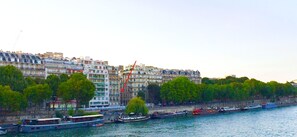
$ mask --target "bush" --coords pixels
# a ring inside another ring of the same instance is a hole
[[[74,109],[72,108],[68,110],[68,115],[70,116],[74,116]]]
[[[55,111],[55,116],[58,118],[63,118],[63,116],[61,112],[59,111]]]
[[[132,113],[138,115],[147,115],[148,113],[148,108],[146,106],[144,101],[139,97],[134,97],[136,98],[133,98],[129,101],[125,111],[127,113],[125,114],[130,114]]]
[[[85,112],[83,111],[85,110],[78,110],[76,114],[78,116],[83,116]]]
[[[84,112],[84,115],[97,115],[99,113],[97,112]]]

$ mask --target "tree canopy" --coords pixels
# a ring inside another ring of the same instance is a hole
[[[145,104],[144,100],[143,100],[139,97],[135,97],[131,99],[128,103],[126,107],[125,113],[128,114],[134,113],[134,114],[138,115],[142,114],[140,115],[147,115],[148,113],[148,109]]]
[[[0,108],[5,110],[12,111],[19,111],[23,109],[27,106],[27,104],[26,100],[21,93],[17,92],[11,90],[9,86],[1,86],[0,84]]]
[[[49,85],[45,84],[39,84],[32,86],[28,87],[24,90],[24,94],[27,99],[30,102],[28,103],[35,105],[33,106],[38,106],[46,100],[48,100],[51,96],[51,91]]]
[[[0,69],[0,85],[7,85],[14,91],[22,92],[26,87],[26,81],[21,71],[15,67],[11,65],[6,65],[8,66],[1,66]]]
[[[75,73],[71,75],[70,79],[69,79],[65,82],[61,83],[58,90],[58,96],[60,97],[66,102],[73,99],[76,99],[77,104],[77,108],[81,106],[79,105],[87,105],[90,100],[94,97],[95,93],[95,85],[89,80],[81,73]]]
[[[149,84],[147,88],[148,92],[148,102],[153,103],[155,103],[156,104],[161,102],[160,92],[160,88],[161,89],[159,85],[154,83],[150,83],[152,84]]]
[[[197,91],[197,85],[193,82],[192,82],[186,77],[178,77],[173,80],[163,84],[161,87],[160,94],[162,95],[160,95],[163,100],[171,102],[180,103],[191,101],[194,101],[199,99],[199,96],[198,98],[199,93],[195,92]]]
[[[198,102],[221,101],[240,101],[258,99],[276,99],[280,97],[296,95],[297,91],[295,87],[294,87],[288,82],[284,84],[273,81],[265,83],[255,79],[249,79],[246,77],[237,78],[229,76],[224,79],[215,79],[203,78],[202,83],[197,85],[190,82],[187,78],[183,77],[178,77],[173,80],[163,84],[161,87],[161,97],[166,103],[172,102],[177,104],[189,102]]]
[[[60,77],[59,77],[56,75],[55,75],[52,74],[48,76],[45,81],[49,86],[52,92],[52,96],[56,96],[57,94],[55,93],[57,93],[60,82]]]

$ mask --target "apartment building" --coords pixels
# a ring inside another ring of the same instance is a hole
[[[88,57],[87,57],[82,60],[82,63],[84,67],[83,73],[86,75],[89,80],[93,82],[96,88],[95,91],[95,96],[90,100],[89,105],[91,107],[95,107],[108,106],[110,103],[109,94],[110,88],[109,90],[110,85],[109,80],[109,76],[107,68],[107,64],[105,64],[105,62],[98,60],[94,60]]]
[[[186,77],[193,82],[197,84],[200,84],[201,82],[200,72],[197,70],[187,70],[171,69],[162,69],[161,71],[162,79],[163,77],[162,82],[163,83],[164,83],[174,79],[174,78],[182,76]]]
[[[162,76],[160,72],[161,72],[159,68],[151,66],[146,66],[143,64],[138,64],[140,65],[136,65],[133,70],[124,92],[125,93],[121,93],[121,103],[122,105],[126,105],[130,99],[137,96],[139,92],[146,92],[147,90],[147,86],[151,83],[156,83],[160,85],[162,82]],[[122,73],[123,80],[127,79],[127,76],[132,68],[132,65],[127,65],[123,71],[123,75]]]
[[[38,56],[32,54],[19,52],[8,52],[0,51],[0,66],[12,65],[21,70],[24,76],[27,77],[40,78],[44,78],[45,74],[45,69],[44,64],[41,58]]]
[[[42,54],[43,53],[36,54],[42,58],[49,58],[62,60],[63,58],[63,53],[59,52],[48,52],[44,53]]]
[[[57,59],[47,58],[42,59],[44,60],[45,72],[45,78],[49,77],[48,76],[53,74],[54,75],[58,75],[65,74],[67,73],[66,66],[64,63],[64,60]]]
[[[121,66],[112,66],[108,65],[107,67],[109,75],[110,89],[109,97],[110,99],[110,105],[112,106],[116,105],[114,106],[120,105],[120,87],[122,80],[121,82],[121,77],[119,72],[121,71],[123,67]]]

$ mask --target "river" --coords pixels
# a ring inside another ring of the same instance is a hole
[[[55,137],[86,137],[107,136],[105,137],[114,136],[150,136],[154,137],[161,136],[175,137],[208,136],[212,137],[243,136],[249,137],[254,136],[270,136],[268,137],[278,136],[282,137],[297,136],[297,106],[279,108],[267,110],[259,110],[233,113],[219,114],[207,116],[192,116],[168,119],[154,120],[136,123],[114,124],[107,124],[102,127],[95,127],[55,131],[10,135],[7,136],[28,137],[48,137],[46,136]]]

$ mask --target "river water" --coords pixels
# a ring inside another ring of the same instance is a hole
[[[107,124],[102,127],[96,127],[73,129],[54,131],[34,133],[10,135],[8,136],[27,137],[48,137],[46,136],[55,137],[61,136],[68,137],[86,137],[107,136],[105,137],[114,136],[141,136],[162,137],[166,136],[171,137],[191,137],[193,136],[198,137],[202,136],[219,137],[231,137],[235,136],[257,137],[265,136],[274,137],[274,136],[281,137],[297,137],[297,106],[291,106],[293,107],[288,107],[265,110],[259,110],[233,113],[219,114],[207,116],[192,116],[168,119],[154,120],[136,123],[114,124]]]

